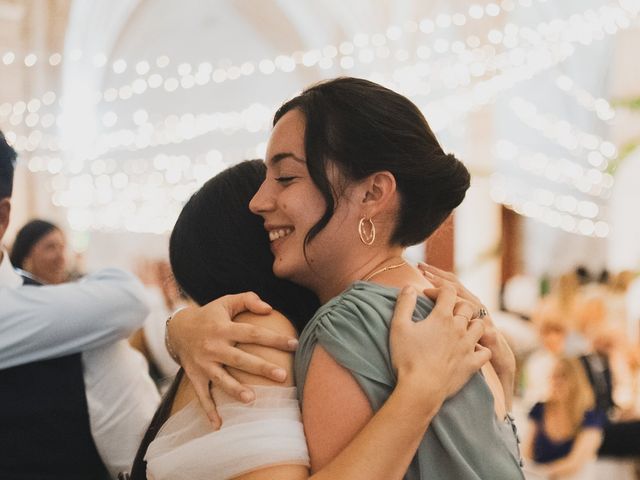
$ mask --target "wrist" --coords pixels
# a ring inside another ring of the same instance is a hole
[[[428,421],[438,412],[447,397],[447,393],[446,388],[437,386],[422,375],[401,375],[399,371],[397,385],[394,390],[394,394],[405,399],[405,401],[411,404],[411,408],[421,411],[425,415],[425,419]]]
[[[499,367],[494,366],[494,369],[500,381],[504,385],[509,384],[513,385],[515,381],[515,368],[507,367],[497,368]]]
[[[171,357],[176,363],[180,365],[180,359],[179,352],[174,341],[172,340],[170,326],[172,322],[178,313],[186,307],[181,307],[168,317],[165,323],[165,346],[167,351]]]

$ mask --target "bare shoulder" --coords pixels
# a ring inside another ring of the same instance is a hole
[[[238,381],[245,384],[283,386],[293,386],[293,353],[279,350],[254,344],[238,344],[237,347],[247,353],[259,357],[268,362],[276,365],[284,369],[287,373],[287,380],[282,383],[276,382],[263,377],[251,374],[235,369],[229,369],[230,374]],[[235,317],[234,321],[238,323],[244,323],[262,327],[279,333],[293,336],[297,336],[297,333],[291,322],[283,315],[279,312],[273,311],[267,315],[259,315],[248,312],[243,313]]]
[[[266,315],[261,315],[250,312],[244,312],[238,315],[233,320],[238,323],[245,323],[260,326],[284,334],[297,336],[297,333],[292,323],[281,313],[275,310],[272,311],[272,312]]]

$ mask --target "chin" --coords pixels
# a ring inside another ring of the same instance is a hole
[[[290,279],[291,273],[290,269],[287,267],[281,259],[276,258],[273,264],[272,269],[275,276],[282,279]]]

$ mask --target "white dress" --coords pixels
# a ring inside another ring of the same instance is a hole
[[[170,418],[162,427],[148,449],[145,458],[147,462],[147,478],[154,480],[226,480],[262,468],[278,465],[300,465],[309,466],[309,459],[295,387],[280,387],[252,386],[256,394],[256,400],[248,405],[237,401],[216,390],[214,396],[219,414],[222,419],[222,427],[215,432],[197,401],[193,401]]]

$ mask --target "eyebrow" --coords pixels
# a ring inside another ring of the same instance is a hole
[[[277,164],[281,161],[287,158],[291,158],[301,163],[305,163],[307,162],[303,159],[298,157],[292,153],[290,152],[283,152],[274,155],[266,162],[272,166],[274,166]]]

